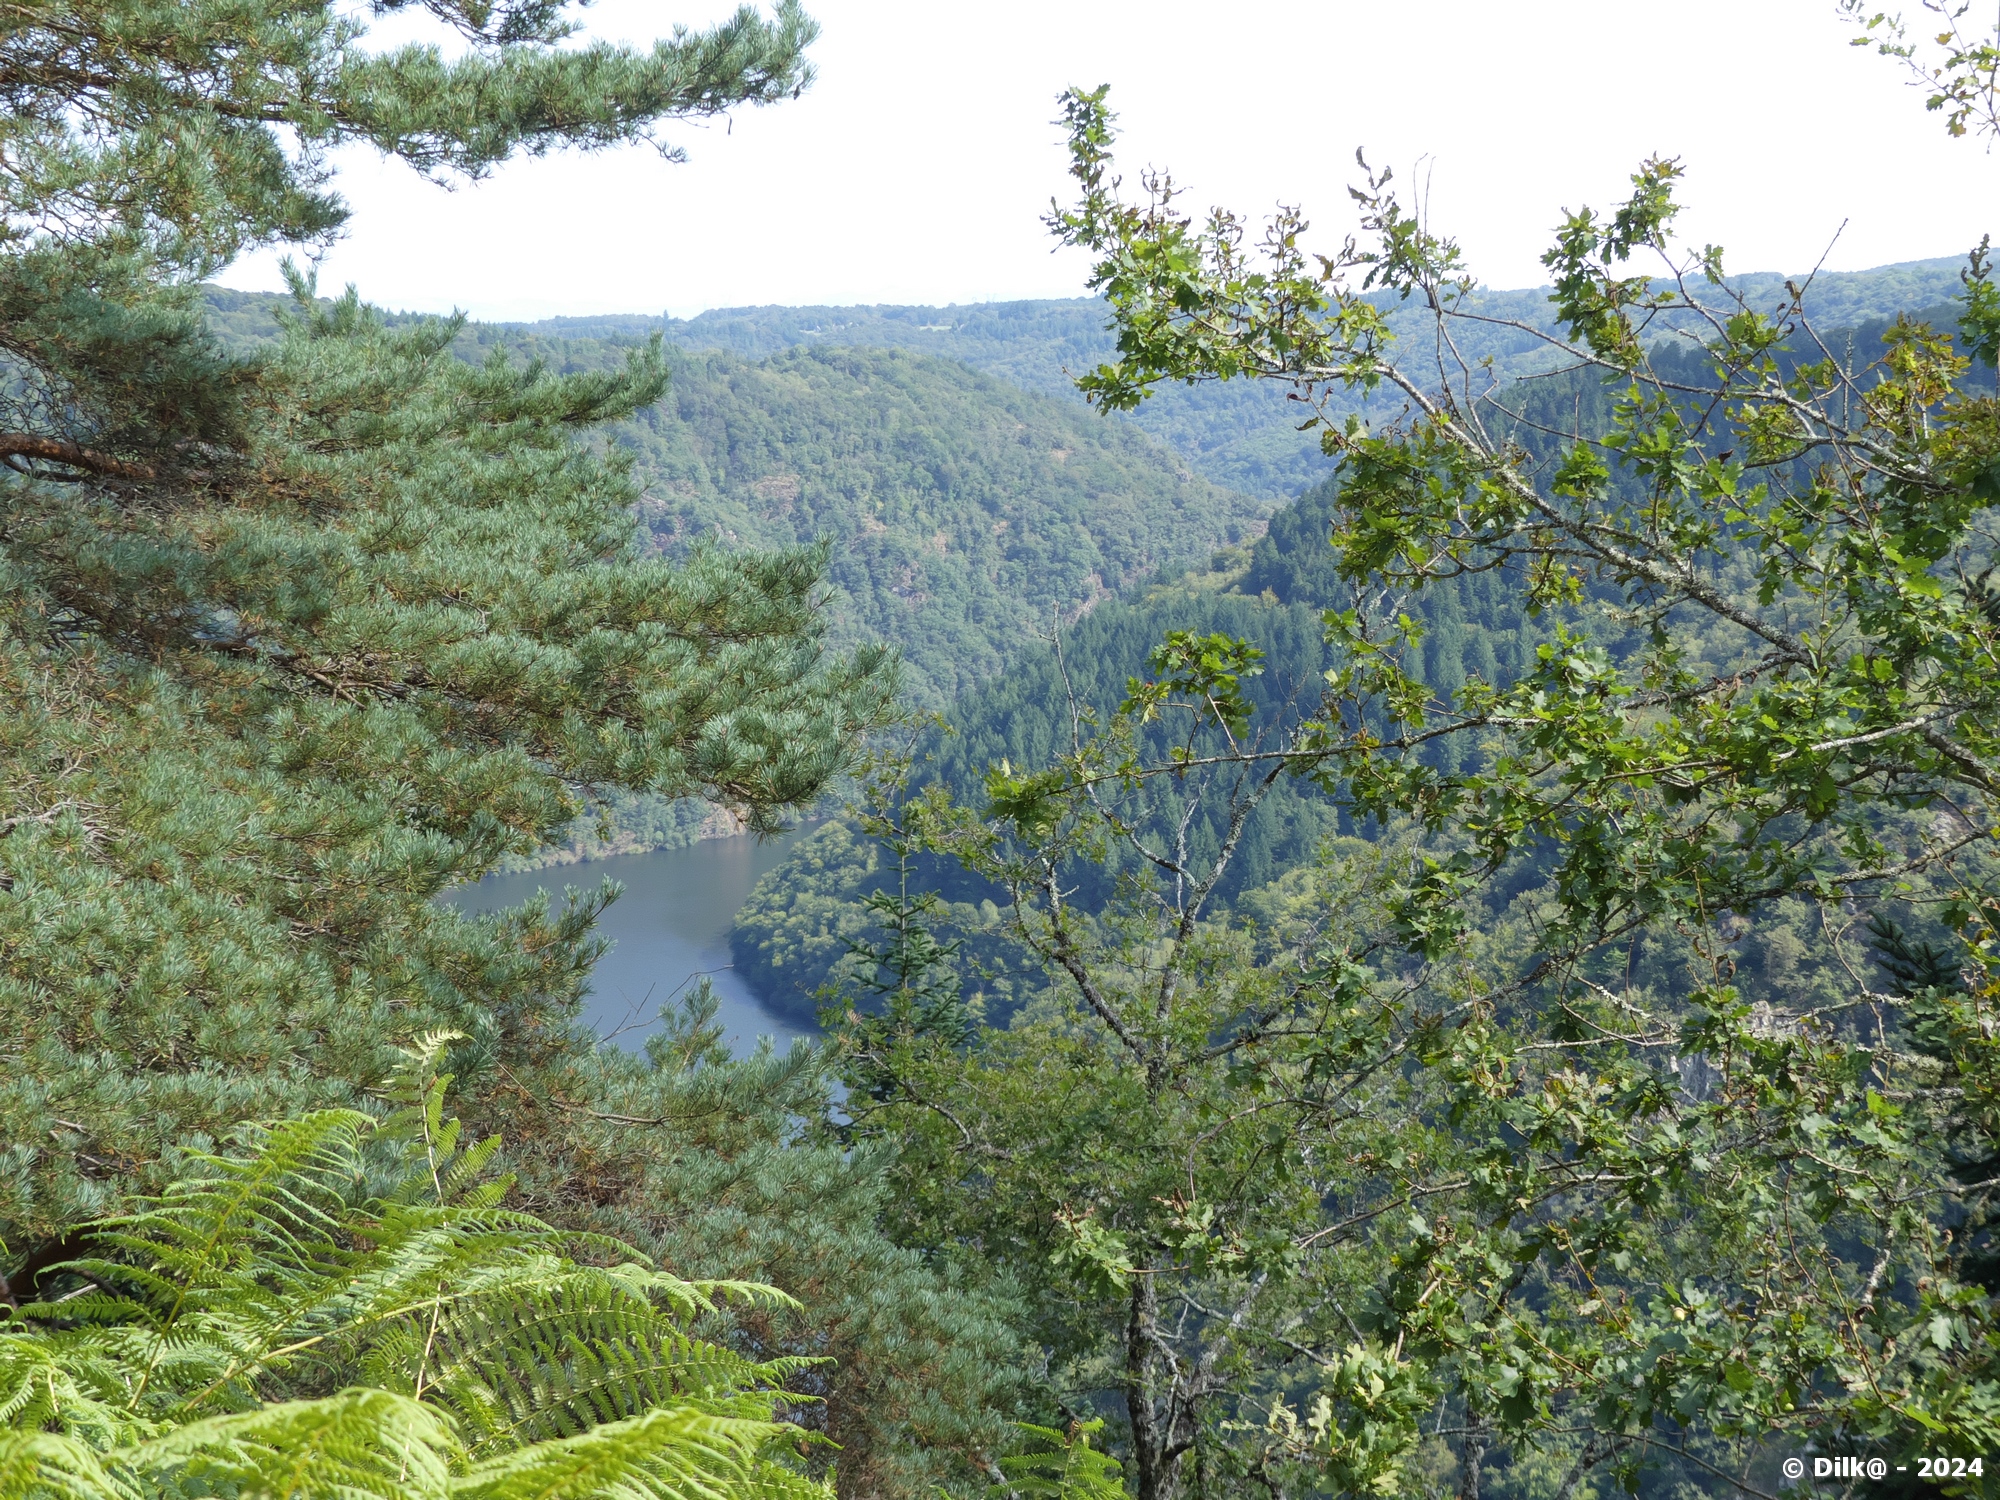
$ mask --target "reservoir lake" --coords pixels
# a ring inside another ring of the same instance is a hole
[[[732,968],[728,937],[733,918],[759,878],[779,863],[799,832],[761,843],[748,835],[700,841],[691,845],[496,876],[451,893],[447,900],[468,912],[488,912],[523,905],[541,892],[559,901],[565,886],[592,891],[607,877],[620,882],[625,893],[600,916],[597,931],[613,945],[594,969],[581,1018],[602,1037],[635,1052],[655,1029],[662,1009],[672,1009],[704,976],[712,982],[728,1047],[739,1056],[755,1049],[759,1036],[771,1036],[782,1053],[793,1038],[815,1036],[816,1028],[780,1017]]]

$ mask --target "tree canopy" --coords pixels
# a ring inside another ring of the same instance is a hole
[[[605,890],[560,907],[469,919],[434,898],[561,831],[587,795],[607,789],[714,798],[764,829],[821,795],[891,700],[895,672],[879,648],[834,654],[823,646],[826,553],[810,545],[660,558],[643,547],[629,460],[595,433],[662,395],[669,372],[658,346],[568,375],[504,351],[472,364],[453,355],[460,320],[392,320],[297,276],[276,344],[228,350],[207,327],[199,279],[250,245],[321,243],[343,223],[329,152],[365,141],[439,178],[471,178],[520,153],[661,139],[674,121],[788,97],[807,82],[812,22],[790,3],[640,49],[577,44],[563,4],[425,5],[439,41],[371,52],[367,9],[277,0],[121,4],[17,6],[0,19],[6,150],[0,153],[0,696],[0,1272],[9,1304],[56,1292],[90,1222],[183,1178],[189,1159],[246,1121],[303,1120],[342,1139],[369,1136],[401,1044],[441,1031],[471,1131],[507,1133],[515,1194],[561,1237],[615,1232],[711,1281],[826,1280],[818,1305],[716,1306],[716,1332],[765,1351],[753,1384],[818,1382],[827,1400],[757,1398],[842,1440],[855,1480],[895,1494],[963,1469],[991,1421],[995,1359],[950,1354],[992,1347],[995,1302],[961,1296],[877,1231],[871,1164],[787,1146],[794,1119],[825,1108],[825,1069],[812,1054],[730,1061],[699,998],[651,1056],[604,1055],[574,1019]],[[444,1485],[454,1442],[434,1418],[376,1396],[347,1412],[217,1413],[216,1443],[284,1446],[319,1420],[359,1433],[385,1414]],[[716,1427],[712,1452],[736,1485],[756,1487],[753,1449]],[[795,1360],[837,1358],[838,1385]],[[169,1468],[210,1450],[175,1446]]]
[[[189,4],[112,0],[66,4],[37,2],[13,8],[0,26],[0,82],[7,98],[5,167],[0,169],[11,254],[40,249],[73,263],[82,253],[139,254],[180,274],[204,274],[256,243],[316,243],[337,233],[348,212],[332,188],[331,149],[362,141],[434,177],[479,177],[515,155],[655,139],[663,122],[792,97],[812,80],[804,54],[817,29],[794,0],[782,0],[772,21],[746,6],[720,26],[697,33],[683,28],[647,50],[607,45],[564,46],[577,30],[569,0],[426,0],[421,6],[452,39],[453,57],[437,42],[413,42],[384,53],[366,48],[366,21],[332,3],[272,4],[262,0],[202,0]],[[387,0],[374,15],[417,9],[411,0]]]
[[[1643,161],[1622,204],[1562,214],[1545,306],[1480,291],[1457,246],[1364,165],[1361,239],[1317,256],[1301,215],[1192,217],[1166,174],[1120,181],[1105,90],[1064,96],[1075,199],[1049,225],[1092,255],[1113,338],[1078,385],[1100,408],[1142,411],[1156,388],[1242,381],[1273,395],[1185,404],[1186,425],[1283,400],[1336,470],[1251,549],[1084,622],[982,691],[928,777],[863,747],[892,717],[894,666],[874,644],[828,649],[827,591],[962,594],[925,667],[939,695],[997,662],[1019,609],[1141,579],[1168,509],[1228,535],[1234,502],[1178,476],[1106,516],[1125,444],[923,357],[839,348],[674,365],[659,341],[558,370],[517,337],[468,360],[463,321],[392,319],[296,277],[275,343],[226,347],[205,320],[198,280],[250,245],[323,243],[344,221],[328,153],[364,142],[448,180],[546,149],[604,147],[803,88],[812,24],[790,3],[640,49],[580,45],[559,0],[426,3],[437,42],[369,51],[366,14],[314,0],[112,1],[0,17],[0,362],[0,1301],[0,1486],[67,1493],[777,1494],[1114,1496],[1491,1493],[1512,1500],[1777,1488],[1787,1453],[1969,1458],[1943,1492],[1988,1490],[2000,1433],[1997,799],[2000,795],[1999,286],[1982,243],[1947,308],[1829,324],[1813,283],[1742,279],[1676,234],[1680,164]],[[471,919],[435,897],[554,836],[587,796],[703,796],[770,830],[864,763],[873,803],[806,846],[854,924],[794,900],[770,928],[824,965],[835,1048],[727,1057],[704,989],[631,1055],[574,1024],[604,891]],[[1931,0],[1936,41],[1849,4],[1862,36],[1912,65],[1954,133],[1993,129],[1994,50]],[[634,459],[705,490],[706,510],[640,491]],[[841,409],[914,430],[927,401],[961,430],[851,434]],[[788,408],[801,463],[751,417]],[[845,572],[800,524],[869,561]]]
[[[974,794],[891,792],[874,825],[896,844],[955,856],[1005,892],[1008,930],[1050,982],[1010,1026],[964,1045],[935,1005],[848,1022],[853,1133],[900,1141],[899,1231],[921,1242],[969,1244],[1023,1282],[1054,1400],[1121,1413],[1116,1444],[1143,1500],[1208,1489],[1570,1494],[1601,1483],[1776,1488],[1785,1445],[1913,1463],[1922,1453],[1991,1451],[2000,1404],[1991,1286],[1994,720],[1991,508],[2000,498],[2000,432],[1990,378],[2000,314],[1984,246],[1972,251],[1947,328],[1907,316],[1850,340],[1815,322],[1804,282],[1754,295],[1726,277],[1720,251],[1675,240],[1677,163],[1643,162],[1622,205],[1567,212],[1547,258],[1558,329],[1512,325],[1549,349],[1551,375],[1512,387],[1460,350],[1491,323],[1460,254],[1373,172],[1356,187],[1367,237],[1317,256],[1294,212],[1254,230],[1225,210],[1191,218],[1164,173],[1120,183],[1105,93],[1065,98],[1078,202],[1050,215],[1056,234],[1091,251],[1116,324],[1117,353],[1078,382],[1096,402],[1126,409],[1164,381],[1273,380],[1303,399],[1340,471],[1325,510],[1326,691],[1279,713],[1254,697],[1249,641],[1171,630],[1112,712],[1070,693],[1068,741],[1025,764],[1002,758]],[[1235,913],[1219,904],[1243,828],[1286,778],[1305,779],[1377,836],[1326,853]],[[1496,581],[1517,599],[1533,649],[1506,671],[1427,674],[1425,601]],[[1096,902],[1083,872],[1117,859],[1139,872]],[[1417,309],[1432,331],[1412,345],[1384,317],[1384,301]],[[1222,838],[1187,839],[1197,805]]]

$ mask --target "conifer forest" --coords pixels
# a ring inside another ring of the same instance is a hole
[[[342,181],[358,147],[471,199],[510,163],[647,145],[655,193],[730,120],[786,121],[836,65],[800,0],[612,43],[571,0],[8,0],[0,24],[0,1500],[1662,1500],[2000,1496],[2000,270],[1988,240],[1876,269],[1771,274],[1714,245],[1670,139],[1607,202],[1539,205],[1541,286],[1495,288],[1420,185],[1355,158],[1344,243],[1292,208],[1210,207],[1124,137],[1117,79],[1044,101],[1063,189],[1036,232],[1089,271],[1069,299],[588,313],[529,322],[413,313],[312,269],[362,220]],[[731,973],[804,1040],[733,1045],[710,979],[667,972],[637,1035],[607,1034],[589,1004],[620,887],[597,863],[784,837],[726,935]],[[1828,0],[1816,16],[1980,183],[2000,136],[2000,27],[1989,4]],[[459,899],[494,874],[532,871],[553,894],[493,910]],[[230,268],[272,253],[288,291],[233,289]]]

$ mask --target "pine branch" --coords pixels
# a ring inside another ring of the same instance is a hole
[[[19,472],[33,474],[12,460],[26,458],[56,463],[114,477],[139,481],[149,481],[157,478],[157,471],[151,466],[118,458],[70,441],[22,432],[0,432],[0,459]]]

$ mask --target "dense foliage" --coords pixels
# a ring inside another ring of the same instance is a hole
[[[1110,119],[1101,93],[1068,99],[1080,202],[1051,222],[1093,252],[1119,327],[1117,355],[1081,382],[1097,401],[1133,406],[1160,380],[1276,380],[1311,402],[1342,480],[1330,499],[1326,692],[1278,718],[1250,696],[1256,654],[1224,633],[1169,632],[1108,719],[1076,695],[1076,740],[1043,760],[995,765],[977,796],[892,795],[874,821],[895,847],[952,855],[1002,890],[1005,928],[1050,980],[1008,1028],[965,1041],[925,975],[847,1023],[852,1136],[896,1141],[898,1233],[963,1252],[1022,1285],[1054,1402],[1119,1414],[1117,1448],[1143,1500],[1212,1487],[1566,1495],[1597,1485],[1776,1488],[1780,1453],[1987,1454],[2000,1434],[1991,1277],[1993,664],[2000,637],[1988,584],[2000,448],[1992,387],[1943,330],[1909,319],[1839,342],[1813,322],[1802,288],[1756,299],[1672,239],[1674,164],[1647,162],[1614,213],[1570,213],[1550,255],[1559,375],[1513,393],[1452,358],[1458,332],[1484,317],[1458,259],[1374,177],[1357,190],[1373,238],[1325,259],[1305,254],[1297,217],[1280,215],[1255,256],[1229,214],[1189,221],[1163,176],[1126,201],[1110,168]],[[1286,778],[1303,778],[1377,836],[1326,853],[1233,914],[1219,903],[1235,848],[1176,838],[1191,798],[1240,831]],[[1454,684],[1431,680],[1424,598],[1451,598],[1461,620],[1512,595],[1532,649]],[[1968,354],[1990,366],[2000,342],[2000,300],[1976,251],[1951,314]],[[1385,289],[1439,325],[1409,363],[1380,311]],[[1093,903],[1087,872],[1121,849],[1152,872]],[[1356,420],[1354,396],[1401,403],[1394,420]]]
[[[5,1219],[38,1228],[90,1201],[84,1182],[117,1170],[93,1136],[143,1160],[183,1129],[218,1129],[250,1111],[246,1085],[271,1103],[371,1081],[393,1033],[443,1025],[529,1057],[563,1022],[542,1011],[552,954],[494,954],[496,935],[428,903],[433,894],[543,840],[575,810],[565,783],[607,782],[740,803],[762,818],[816,796],[885,689],[876,662],[826,663],[812,641],[821,558],[809,553],[701,557],[684,569],[638,557],[622,469],[571,443],[572,428],[658,391],[658,365],[570,378],[451,359],[449,324],[388,333],[351,301],[324,312],[302,308],[294,333],[273,359],[220,374],[241,433],[236,450],[211,445],[196,473],[102,485],[17,479],[8,516],[14,633],[6,645],[11,826],[5,845],[8,1037],[33,1066],[9,1072],[15,1140],[45,1139],[55,1116],[80,1123],[61,1152],[18,1156]]]
[[[448,45],[368,51],[365,11],[287,0],[194,5],[17,6],[0,19],[0,66],[8,80],[0,242],[0,785],[0,1273],[11,1301],[34,1300],[77,1249],[77,1225],[174,1181],[185,1156],[243,1121],[365,1110],[406,1039],[443,1029],[471,1128],[507,1134],[518,1202],[566,1234],[608,1231],[692,1278],[791,1282],[815,1302],[729,1311],[727,1336],[765,1361],[809,1353],[839,1363],[793,1374],[823,1397],[806,1418],[843,1442],[850,1483],[889,1495],[968,1473],[998,1427],[986,1394],[1007,1380],[994,1312],[878,1233],[876,1166],[833,1150],[791,1150],[799,1117],[824,1111],[829,1086],[817,1057],[728,1059],[700,1002],[644,1058],[604,1053],[574,1021],[602,896],[472,919],[433,898],[555,835],[595,790],[713,799],[766,827],[824,792],[894,687],[883,652],[824,650],[825,551],[697,549],[673,562],[644,546],[629,458],[592,432],[659,399],[669,373],[661,350],[639,346],[582,371],[508,358],[461,360],[457,320],[383,319],[352,296],[325,302],[299,282],[275,344],[225,348],[208,325],[199,281],[244,246],[322,237],[340,226],[326,150],[366,139],[435,174],[475,175],[513,152],[647,138],[671,119],[789,95],[805,82],[810,23],[792,6],[640,50],[570,44],[562,5],[427,4]]]
[[[298,281],[274,332],[198,283],[247,245],[322,241],[340,226],[328,152],[367,141],[435,175],[475,176],[515,153],[652,138],[663,122],[795,92],[813,26],[791,5],[642,50],[575,46],[558,0],[428,0],[449,45],[368,52],[365,14],[311,0],[97,1],[0,17],[8,150],[0,153],[0,779],[0,1489],[34,1494],[850,1495],[1407,1494],[1535,1500],[1776,1488],[1784,1455],[2000,1452],[1995,796],[2000,790],[2000,615],[1991,520],[2000,500],[2000,290],[1981,246],[1944,312],[1933,271],[1803,285],[1744,277],[1674,239],[1676,163],[1645,162],[1624,205],[1563,216],[1547,296],[1487,293],[1380,174],[1356,188],[1367,237],[1320,258],[1282,211],[1255,252],[1229,212],[1189,219],[1164,175],[1120,186],[1103,91],[1064,100],[1078,198],[1050,227],[1094,255],[1110,341],[1078,331],[1079,303],[804,325],[786,311],[711,319],[738,353],[386,316]],[[750,963],[815,977],[836,1047],[729,1058],[705,988],[630,1055],[575,1025],[605,891],[476,919],[437,895],[550,841],[586,798],[643,814],[702,798],[768,830],[860,763],[870,802],[816,834],[750,913]],[[1244,529],[1255,507],[1043,394],[1051,348],[1098,360],[1080,386],[1223,473],[1336,476],[1204,571],[1140,587]],[[1852,4],[1962,131],[1992,124],[1993,51],[1942,3],[1941,61]],[[880,635],[903,645],[920,703],[958,702],[958,731],[860,761],[894,687]],[[1317,461],[1273,441],[1277,411],[1308,418]]]
[[[834,648],[886,642],[899,650],[908,701],[935,708],[999,671],[1021,640],[1161,572],[1172,573],[1216,544],[1241,538],[1260,518],[1255,503],[1197,478],[1144,436],[942,360],[862,348],[779,354],[754,364],[722,355],[668,358],[671,380],[665,396],[606,428],[644,492],[638,511],[656,549],[680,558],[704,538],[730,547],[830,544],[826,639]],[[607,819],[587,818],[573,828],[566,852],[585,854],[686,843],[717,825],[712,806],[610,792],[599,800]],[[606,375],[625,366],[632,342],[547,337],[490,325],[464,325],[452,344],[458,358],[477,364],[500,352],[517,363],[538,359],[565,376]],[[231,346],[255,352],[271,342],[270,299],[209,290],[209,319]]]
[[[78,1257],[49,1271],[52,1294],[0,1320],[0,1494],[56,1500],[251,1493],[361,1497],[751,1494],[805,1500],[828,1493],[796,1460],[797,1427],[779,1422],[798,1360],[759,1364],[690,1330],[725,1301],[789,1305],[769,1286],[682,1281],[612,1240],[564,1234],[532,1216],[500,1207],[510,1184],[490,1171],[498,1138],[472,1144],[443,1110],[447,1080],[431,1071],[443,1037],[425,1038],[388,1083],[392,1114],[329,1110],[239,1131],[232,1151],[189,1155],[159,1197],[84,1229]]]
[[[937,781],[962,798],[976,795],[992,765],[1046,765],[1070,738],[1072,699],[1100,720],[1113,714],[1156,644],[1171,630],[1227,634],[1263,651],[1259,674],[1244,687],[1260,718],[1275,723],[1287,707],[1317,702],[1320,676],[1330,661],[1320,626],[1321,611],[1352,601],[1353,591],[1327,541],[1341,506],[1340,485],[1329,480],[1277,511],[1255,544],[1222,553],[1180,584],[1155,586],[1140,599],[1107,603],[1064,633],[1060,665],[1051,646],[1039,644],[988,686],[962,694],[948,712],[949,729],[915,746],[917,782]],[[808,1020],[817,996],[871,927],[865,901],[890,875],[877,847],[849,817],[817,831],[760,884],[733,924],[732,949],[737,966],[772,1003]],[[1470,679],[1503,687],[1530,671],[1559,609],[1530,616],[1518,571],[1500,567],[1434,580],[1422,591],[1377,593],[1375,607],[1406,610],[1420,630],[1398,652],[1402,670],[1446,701]],[[918,859],[918,885],[945,898],[940,927],[963,945],[970,1000],[990,1022],[1002,1024],[1037,983],[1036,972],[1008,945],[995,903],[1004,893],[944,860]],[[1249,819],[1215,896],[1228,903],[1311,861],[1320,835],[1368,829],[1304,782],[1280,781]],[[1556,374],[1520,382],[1489,398],[1490,416],[1529,450],[1551,450],[1546,432],[1563,419],[1600,434],[1613,423],[1613,396],[1600,382]],[[1827,334],[1830,343],[1866,365],[1883,356],[1890,323],[1877,320]],[[1079,897],[1098,905],[1130,862],[1115,855],[1073,874]],[[1472,736],[1435,738],[1420,753],[1425,762],[1455,772],[1481,752]],[[1696,384],[1708,380],[1707,366],[1662,343],[1653,357]],[[1191,830],[1196,851],[1214,852],[1219,811],[1199,806]],[[1966,377],[1970,387],[1991,383],[1991,369]],[[1252,600],[1293,607],[1273,615]],[[1956,316],[1946,305],[1929,311],[1936,317]]]

